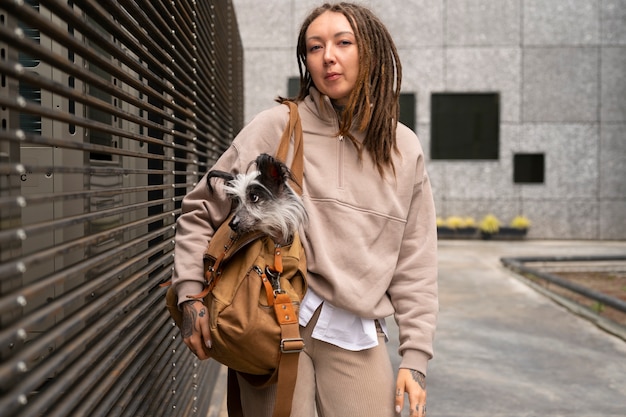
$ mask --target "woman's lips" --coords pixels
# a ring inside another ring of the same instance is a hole
[[[340,77],[340,74],[338,73],[333,73],[335,72],[326,74],[325,79],[331,81],[335,80]]]

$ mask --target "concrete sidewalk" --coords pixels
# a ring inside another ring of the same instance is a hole
[[[430,417],[564,416],[591,417],[626,416],[626,342],[601,330],[530,288],[500,264],[500,257],[530,256],[626,254],[626,242],[566,241],[524,241],[518,242],[474,241],[440,241],[440,316],[435,345],[435,357],[430,365],[428,380],[428,413]]]
[[[603,331],[530,288],[500,263],[500,257],[532,256],[613,255],[626,254],[626,242],[568,241],[526,241],[513,242],[472,240],[465,241],[441,240],[439,254],[440,315],[435,345],[435,357],[430,365],[428,377],[428,417],[622,417],[626,416],[626,342]],[[390,317],[387,321],[391,334],[388,349],[395,368],[399,362],[397,352],[397,327]],[[407,406],[401,416],[409,416]],[[219,417],[227,417],[223,407]]]

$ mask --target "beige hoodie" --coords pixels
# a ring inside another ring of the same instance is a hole
[[[310,221],[301,234],[307,255],[309,287],[332,304],[365,318],[382,318],[394,314],[400,330],[401,367],[426,371],[428,361],[432,356],[432,346],[438,308],[437,285],[437,241],[434,205],[429,181],[424,164],[424,155],[416,135],[405,126],[398,124],[397,139],[400,155],[393,153],[396,176],[389,170],[382,179],[368,154],[359,160],[357,151],[350,140],[337,137],[338,121],[330,100],[313,89],[310,94],[299,106],[304,136],[304,176],[303,199]],[[181,301],[188,295],[200,293],[203,286],[203,270],[202,255],[213,232],[229,214],[230,202],[223,196],[209,195],[204,178],[183,200],[183,213],[178,219],[176,237],[174,283]],[[288,107],[281,105],[262,112],[243,129],[213,168],[234,173],[243,172],[261,152],[274,154],[288,119]],[[358,141],[364,136],[353,131]]]

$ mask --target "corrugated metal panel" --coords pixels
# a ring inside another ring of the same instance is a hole
[[[0,0],[0,360],[0,416],[169,416],[206,415],[220,368],[213,362],[199,362],[189,353],[164,308],[164,289],[158,285],[171,277],[174,229],[182,198],[228,145],[243,123],[242,47],[231,1],[187,0],[120,0],[115,2],[88,0]]]

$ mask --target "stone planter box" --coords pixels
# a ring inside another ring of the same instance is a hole
[[[474,239],[478,237],[478,230],[474,227],[453,229],[454,228],[444,227],[437,227],[438,239]]]
[[[482,239],[487,240],[491,239],[500,240],[521,240],[525,238],[529,229],[523,229],[508,227],[500,227],[499,231],[494,234],[490,234],[482,232],[480,234]]]

